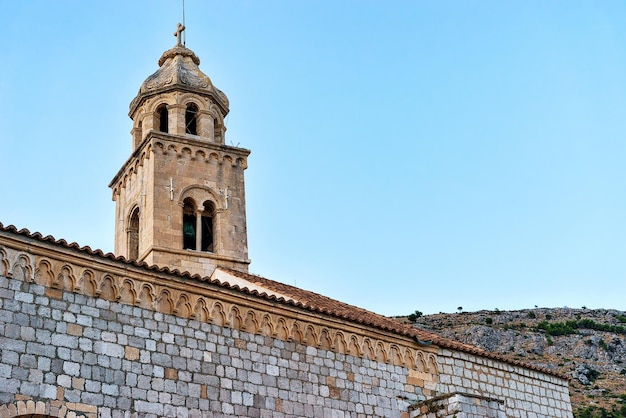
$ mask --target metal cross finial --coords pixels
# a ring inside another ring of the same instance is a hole
[[[182,33],[185,29],[185,26],[180,23],[178,23],[176,32],[174,34],[177,38],[177,45],[175,46],[182,46],[181,37],[182,39]]]

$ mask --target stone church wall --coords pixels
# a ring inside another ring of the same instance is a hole
[[[20,240],[0,234],[0,264],[0,418],[35,415],[101,417],[214,417],[237,416],[262,417],[443,417],[469,411],[478,417],[484,408],[500,417],[571,417],[567,380],[493,359],[439,347],[286,304],[230,288],[120,262],[111,258],[34,238]]]
[[[562,379],[522,367],[465,353],[444,349],[439,353],[440,369],[438,392],[447,394],[458,393],[471,397],[480,398],[488,397],[505,400],[504,408],[508,417],[571,417],[572,413],[568,387]]]
[[[504,403],[502,400],[488,398],[476,396],[470,396],[457,393],[453,393],[436,397],[420,403],[411,408],[410,418],[507,418]]]
[[[414,392],[406,392],[408,372],[406,368],[328,351],[175,316],[12,279],[0,276],[0,342],[2,361],[0,367],[0,410],[0,416],[9,416],[9,408],[17,409],[17,402],[30,402],[34,409],[38,402],[42,410],[65,411],[79,416],[98,417],[158,416],[199,417],[243,416],[252,417],[363,417],[367,416],[398,417],[407,409],[409,399],[414,401],[421,396],[421,389],[410,385]]]

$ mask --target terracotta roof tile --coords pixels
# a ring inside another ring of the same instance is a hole
[[[203,277],[174,269],[130,261],[121,256],[116,256],[110,252],[105,254],[99,249],[94,250],[87,246],[80,247],[76,242],[69,243],[63,239],[57,240],[50,235],[44,236],[38,232],[31,233],[28,229],[18,229],[12,225],[5,226],[0,222],[0,231],[14,235],[28,238],[101,258],[142,268],[147,270],[174,275],[183,278],[205,282],[222,287],[293,306],[403,336],[412,338],[422,344],[433,344],[440,347],[472,354],[500,361],[566,379],[568,378],[553,370],[539,367],[507,358],[501,355],[489,352],[473,346],[442,337],[434,333],[416,328],[398,321],[355,306],[338,301],[316,293],[265,278],[260,276],[220,267],[219,269],[248,282],[286,296],[290,299],[243,287],[207,277]]]

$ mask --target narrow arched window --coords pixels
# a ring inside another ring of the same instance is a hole
[[[214,228],[213,224],[214,216],[214,207],[213,202],[207,201],[203,203],[204,209],[201,215],[202,234],[201,245],[201,251],[214,252]]]
[[[135,208],[131,213],[129,220],[127,231],[127,243],[128,247],[127,258],[130,260],[137,260],[139,256],[139,208]]]
[[[219,121],[216,117],[214,120],[213,127],[214,128],[213,137],[215,142],[221,142],[221,132],[220,128]]]
[[[157,108],[157,112],[159,124],[158,129],[161,132],[168,132],[168,112],[167,107],[164,103]]]
[[[183,239],[183,249],[189,249],[196,250],[196,225],[197,227],[196,218],[196,206],[194,200],[189,198],[186,198],[183,203],[183,223],[182,227]]]
[[[185,114],[185,119],[186,133],[188,134],[197,135],[197,117],[198,109],[195,104],[192,103],[187,106]]]

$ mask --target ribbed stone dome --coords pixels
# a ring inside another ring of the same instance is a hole
[[[229,110],[229,102],[225,94],[214,86],[209,77],[199,69],[200,60],[193,51],[180,44],[163,53],[158,62],[160,68],[143,82],[137,95],[130,104],[130,115],[132,115],[139,104],[145,99],[154,95],[174,90],[188,91],[211,97],[222,110],[225,116]]]

